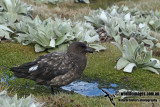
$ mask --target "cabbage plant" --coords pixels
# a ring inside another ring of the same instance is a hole
[[[97,43],[95,43],[99,41],[99,37],[97,33],[94,29],[94,28],[90,23],[82,22],[76,22],[75,24],[74,22],[73,33],[76,41],[84,42],[90,45],[88,46],[92,48],[96,50],[95,51],[105,50],[106,48],[102,46]]]
[[[1,11],[6,12],[7,12],[19,14],[27,14],[25,15],[30,14],[31,9],[32,10],[31,6],[21,2],[21,0],[1,0],[0,2],[0,6],[1,6],[3,10]]]
[[[0,3],[1,8],[0,11],[1,9],[0,14],[0,23],[5,23],[12,22],[12,23],[16,21],[17,20],[19,20],[22,16],[26,16],[31,17],[30,14],[30,13],[32,9],[31,5],[28,5],[22,2],[20,1],[22,0],[1,0]]]
[[[31,97],[31,95],[25,98],[26,97],[19,98],[18,100],[17,94],[13,96],[15,97],[10,97],[8,96],[6,91],[5,90],[1,92],[0,93],[0,107],[42,107],[43,104],[37,102],[36,104],[34,98]]]
[[[149,20],[153,19],[158,19],[160,18],[157,12],[154,13],[153,11],[141,11],[136,8],[130,9],[128,7],[124,6],[119,7],[117,6],[113,6],[109,8],[108,8],[105,10],[100,9],[91,11],[88,16],[84,16],[85,20],[88,22],[89,22],[95,26],[95,29],[104,29],[102,30],[106,31],[105,36],[112,38],[118,43],[121,44],[121,38],[129,38],[134,37],[140,44],[140,42],[144,42],[145,44],[149,45],[150,49],[156,46],[160,47],[156,44],[158,43],[158,39],[155,37],[155,33],[153,33],[148,25],[148,22],[150,21],[150,25],[153,29],[157,29],[159,28],[158,24],[158,20],[154,22],[155,21],[151,21]],[[157,22],[157,24],[154,23]]]
[[[41,3],[48,3],[55,4],[65,2],[69,0],[31,0],[33,1]],[[74,2],[83,2],[89,4],[91,2],[88,0],[74,0]]]
[[[114,44],[118,47],[122,54],[122,56],[118,61],[116,66],[114,67],[118,70],[124,69],[122,70],[125,72],[131,73],[134,67],[138,68],[142,68],[143,69],[148,70],[155,73],[159,75],[159,73],[158,69],[160,69],[160,63],[158,59],[152,58],[152,50],[147,50],[146,46],[145,48],[143,41],[141,44],[137,44],[139,43],[133,38],[130,38],[129,40],[125,38],[123,40],[123,47],[121,47],[118,43],[114,42],[113,44]]]
[[[33,1],[41,3],[48,3],[55,4],[67,1],[68,0],[31,0]]]
[[[11,26],[15,28],[17,32],[23,32],[17,34],[20,36],[16,37],[16,40],[24,45],[33,44],[35,44],[35,51],[38,52],[44,51],[46,49],[54,48],[59,45],[60,45],[70,39],[68,38],[71,37],[67,31],[70,31],[69,27],[71,28],[71,24],[70,26],[69,23],[69,21],[64,23],[62,22],[60,23],[58,19],[54,22],[51,18],[49,18],[43,21],[37,16],[34,20],[30,20],[22,21],[21,22]]]
[[[1,25],[0,23],[0,42],[2,38],[4,38],[10,40],[11,40],[10,35],[10,33],[14,33],[12,30],[5,25]]]
[[[152,30],[160,32],[160,19],[156,19],[158,20],[150,20],[148,24],[149,24],[149,25]]]
[[[74,2],[78,2],[85,3],[89,4],[91,2],[88,0],[74,0]]]
[[[94,28],[91,24],[84,22],[77,22],[73,23],[70,19],[66,20],[67,19],[61,19],[55,18],[55,20],[53,20],[50,18],[47,19],[43,21],[37,16],[34,20],[29,19],[20,21],[20,23],[16,23],[11,26],[16,30],[18,37],[15,37],[16,40],[24,45],[33,44],[35,45],[35,50],[36,52],[40,52],[46,50],[50,51],[48,52],[58,51],[62,52],[66,51],[69,43],[75,41],[85,42],[89,44],[89,46],[97,51],[103,50],[106,49],[102,46],[95,43],[99,41],[99,37]]]

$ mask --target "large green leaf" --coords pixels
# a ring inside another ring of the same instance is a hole
[[[152,67],[145,67],[141,69],[143,69],[148,70],[159,75],[159,72],[155,69]]]
[[[89,32],[85,32],[86,34],[84,37],[84,41],[88,43],[92,43],[96,41],[99,41],[99,36],[98,35],[90,36],[90,32],[92,31],[87,31]]]
[[[55,47],[55,39],[53,38],[51,38],[49,46],[54,47]]]
[[[127,65],[130,63],[130,62],[123,58],[120,58],[117,63],[116,68],[117,70],[121,70],[122,69]]]
[[[120,45],[121,43],[121,39],[120,35],[116,35],[118,36],[113,36],[114,40]]]
[[[45,50],[45,48],[37,44],[35,46],[35,52],[41,52]]]
[[[0,30],[0,37],[2,37],[3,39],[3,37],[7,39],[11,39],[9,35],[9,32],[5,31],[1,29]]]
[[[43,103],[35,102],[34,98],[31,97],[31,95],[25,98],[26,97],[18,98],[16,93],[13,97],[8,96],[6,91],[4,90],[0,92],[0,106],[3,107],[42,107]]]
[[[72,38],[71,34],[67,33],[66,35],[59,37],[56,41],[56,46],[59,45],[60,45],[65,42],[69,40],[70,40],[71,36]],[[71,40],[74,39],[73,37]]]
[[[146,63],[143,65],[144,67],[147,66],[151,66],[151,67],[155,65],[157,62],[158,61],[153,61],[155,60],[151,61],[150,61]]]
[[[13,31],[6,26],[4,25],[0,25],[0,29],[14,33],[13,32]]]
[[[142,40],[145,44],[149,45],[151,49],[154,47],[154,44],[151,40],[145,39],[143,40]]]
[[[131,73],[134,67],[136,67],[136,64],[134,63],[129,63],[124,69],[123,71],[126,72]]]
[[[155,46],[159,48],[160,48],[160,43],[157,43]]]
[[[134,51],[132,48],[132,44],[130,42],[134,39],[132,38],[129,40],[125,38],[123,40],[123,46],[127,46],[125,47],[127,48],[124,47],[125,51],[129,54],[127,55],[133,55]]]
[[[10,36],[10,32],[13,33],[14,33],[11,29],[4,25],[0,25],[0,37],[7,39],[11,39]]]
[[[115,42],[110,42],[113,44],[118,47],[118,48],[121,52],[122,54],[123,52],[123,50],[121,46],[119,46],[121,45]]]
[[[131,45],[132,53],[133,55],[136,49],[137,49],[138,45],[137,41],[135,39],[131,38],[129,41]]]
[[[97,44],[89,44],[89,48],[90,47],[94,49],[96,49],[94,50],[99,52],[101,50],[105,50],[106,48],[101,45]]]

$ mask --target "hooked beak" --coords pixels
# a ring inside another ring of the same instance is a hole
[[[93,53],[92,49],[88,48],[87,49],[86,47],[85,52]]]

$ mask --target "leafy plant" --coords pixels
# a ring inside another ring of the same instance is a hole
[[[73,23],[70,19],[66,20],[67,19],[62,20],[57,18],[56,17],[54,21],[50,18],[47,19],[43,21],[37,16],[34,20],[29,19],[24,21],[24,20],[19,23],[17,23],[11,26],[18,32],[16,33],[20,36],[14,38],[19,42],[25,45],[31,44],[31,43],[35,45],[35,50],[36,52],[40,52],[46,50],[46,49],[50,52],[56,51],[60,51],[62,52],[66,51],[68,44],[73,41],[79,41],[88,43],[90,47],[95,49],[97,51],[106,49],[102,46],[94,43],[99,40],[99,37],[92,26],[88,23],[78,22]],[[95,45],[91,45],[93,42],[94,44]]]
[[[156,28],[153,22],[152,20],[150,23],[149,23],[151,27],[148,26],[148,22],[151,20],[160,18],[158,14],[158,12],[148,11],[141,11],[136,8],[129,9],[128,7],[124,6],[119,7],[117,6],[113,6],[109,8],[108,8],[105,10],[100,9],[91,11],[88,16],[84,16],[85,20],[91,23],[95,26],[95,29],[103,29],[107,33],[104,35],[114,39],[117,43],[121,44],[121,38],[129,38],[134,37],[139,43],[143,41],[147,46],[148,44],[150,48],[152,48],[159,45],[157,45],[158,39],[154,35],[156,34],[152,32],[150,28],[157,29],[159,28],[158,23],[158,19],[157,21]]]
[[[48,3],[55,4],[65,2],[69,0],[31,0],[33,1],[41,3]],[[83,2],[89,4],[90,3],[89,0],[74,0],[74,2]]]
[[[9,34],[14,32],[11,30],[11,29],[4,25],[0,25],[0,42],[2,38],[8,39],[11,40],[10,35]]]
[[[42,107],[43,104],[37,103],[36,104],[34,100],[31,96],[31,95],[26,98],[23,98],[23,97],[19,99],[18,100],[17,95],[17,94],[13,96],[15,97],[10,97],[8,96],[6,91],[5,90],[1,92],[0,93],[0,106],[3,107]]]
[[[107,22],[108,19],[104,10],[100,9],[96,10],[94,10],[89,13],[89,16],[84,16],[85,20],[91,23],[96,27],[98,28],[104,25],[106,20],[107,23],[108,21]]]
[[[31,6],[27,5],[26,4],[21,2],[21,0],[1,0],[0,2],[0,6],[1,6],[3,10],[1,11],[6,12],[21,14],[27,14],[25,15],[30,14],[31,9],[32,10]]]
[[[33,1],[41,3],[48,3],[55,4],[67,1],[68,0],[31,0]]]
[[[152,30],[160,32],[160,19],[156,19],[158,20],[152,20],[148,22],[150,23],[148,23],[150,27]]]
[[[30,14],[30,13],[32,9],[32,8],[31,6],[26,4],[22,2],[20,1],[22,0],[1,0],[0,3],[1,8],[0,11],[1,9],[0,14],[0,23],[4,23],[13,22],[11,23],[15,22],[15,21],[20,19],[20,17],[25,16],[31,17]]]
[[[117,43],[114,42],[113,44],[115,44],[119,49],[122,53],[122,57],[118,60],[116,67],[117,70],[119,70],[123,69],[124,73],[125,72],[131,73],[134,67],[140,68],[151,71],[157,74],[158,74],[160,73],[156,70],[159,69],[160,69],[160,64],[159,60],[158,60],[154,58],[152,58],[152,50],[148,51],[144,45],[144,43],[138,44],[136,40],[134,38],[130,38],[129,40],[125,38],[123,40],[123,48]]]
[[[106,48],[102,46],[97,43],[95,43],[99,41],[99,37],[95,30],[94,31],[94,27],[89,23],[83,22],[76,22],[75,24],[74,22],[73,32],[76,41],[85,42],[90,45],[88,46],[92,48],[96,50],[95,51],[105,50]]]
[[[74,0],[74,2],[83,2],[89,4],[91,2],[88,0]]]

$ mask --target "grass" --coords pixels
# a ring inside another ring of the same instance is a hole
[[[128,88],[137,90],[150,91],[156,91],[160,90],[160,86],[159,81],[160,77],[158,75],[151,72],[140,69],[134,69],[132,73],[125,73],[121,70],[122,71],[118,71],[113,67],[116,65],[116,61],[121,55],[121,54],[117,47],[116,47],[112,44],[105,44],[106,48],[107,46],[107,50],[102,52],[96,52],[92,54],[88,54],[87,56],[88,60],[87,66],[81,78],[84,79],[98,80],[103,85],[110,83],[115,83],[121,85],[125,85],[127,89]],[[15,66],[22,64],[26,62],[32,61],[37,57],[46,53],[35,53],[34,50],[33,46],[23,46],[19,44],[11,43],[1,43],[0,48],[0,55],[1,75],[7,75],[9,79],[11,76],[12,78],[12,74],[9,70],[10,67]],[[18,85],[23,84],[25,80],[27,82],[26,84],[32,86],[26,79],[21,79],[20,78],[21,82],[18,82],[14,81],[16,85]],[[12,83],[13,85],[12,81],[8,81]]]
[[[91,2],[89,6],[90,6],[91,9],[96,9],[100,8],[105,9],[108,7],[121,1],[125,1],[123,0],[90,0],[90,2]],[[95,4],[96,4],[96,5],[95,6]]]
[[[46,102],[44,106],[47,107],[114,107],[109,100],[109,99],[102,96],[96,97],[89,97],[83,96],[76,94],[71,95],[73,94],[71,94],[59,93],[54,96],[52,95],[48,96],[44,95],[38,96],[37,95],[38,101],[42,102]],[[120,98],[114,98],[114,101],[116,105],[116,107],[159,107],[160,103],[158,102],[142,102],[144,103],[138,102],[126,102],[128,103],[120,102],[117,100]],[[140,99],[140,97],[137,97],[137,99]],[[159,97],[157,97],[155,98],[160,99]],[[152,97],[150,98],[154,98],[156,97]],[[144,96],[143,98],[145,98]]]
[[[160,11],[160,1],[158,0],[90,0],[91,3],[89,5],[85,4],[78,3],[74,3],[73,0],[69,0],[66,2],[57,4],[57,5],[46,4],[33,2],[30,0],[21,0],[28,4],[32,4],[33,6],[34,12],[33,10],[32,14],[34,18],[37,14],[38,15],[43,19],[45,19],[49,17],[53,17],[69,18],[73,20],[84,20],[83,16],[88,15],[88,14],[91,9],[96,9],[100,8],[105,9],[108,7],[112,6],[113,4],[118,5],[125,5],[131,8],[135,7],[135,6],[139,8],[139,9],[146,10],[156,10]]]
[[[13,87],[15,87],[14,90],[20,90],[17,93],[23,96],[24,95],[28,94],[29,92],[34,93],[35,93],[33,89],[30,89],[30,88],[35,86],[37,90],[38,93],[40,93],[45,90],[45,87],[38,86],[37,87],[33,81],[25,79],[18,79],[18,78],[11,80],[8,79],[13,77],[13,75],[11,71],[9,71],[9,67],[21,65],[23,63],[28,62],[33,60],[37,57],[45,53],[35,53],[34,50],[33,46],[24,46],[19,44],[13,43],[1,43],[0,46],[0,76],[2,80],[0,81],[6,83],[7,86],[11,86],[9,88],[9,90],[12,90]],[[7,84],[6,81],[3,81],[4,79],[5,77],[7,80]],[[25,90],[25,91],[22,90],[26,89]],[[48,92],[50,92],[49,89]],[[26,87],[27,86],[29,87]]]
[[[38,15],[43,19],[45,19],[49,17],[55,18],[54,17],[68,18],[66,19],[71,18],[72,20],[76,20],[83,19],[84,14],[85,15],[89,15],[88,14],[90,10],[90,7],[88,5],[84,4],[80,4],[80,5],[76,3],[73,2],[73,0],[68,0],[67,2],[56,4],[58,5],[47,4],[32,2],[29,0],[22,0],[28,4],[32,4],[33,6],[34,12],[33,10],[32,15],[34,18],[37,14]]]
[[[131,88],[132,89],[144,91],[158,91],[160,90],[160,86],[159,81],[160,77],[156,74],[154,74],[148,71],[146,71],[139,69],[134,70],[132,74],[125,73],[122,71],[117,71],[113,68],[116,64],[116,59],[121,56],[121,54],[117,48],[114,45],[110,44],[105,44],[103,45],[107,47],[107,50],[99,53],[96,52],[92,54],[88,54],[87,57],[88,61],[87,66],[82,76],[82,79],[90,78],[93,80],[98,80],[98,81],[103,83],[103,85],[110,83],[110,82],[113,83],[125,85]],[[99,97],[87,97],[76,94],[73,94],[59,93],[54,96],[53,97],[50,93],[50,88],[48,87],[36,85],[33,81],[25,79],[16,79],[18,78],[11,80],[7,81],[7,83],[8,91],[12,91],[12,93],[18,93],[19,96],[30,95],[28,94],[33,94],[37,97],[37,101],[44,102],[46,102],[44,106],[45,107],[57,107],[55,106],[63,107],[67,106],[68,107],[74,106],[75,107],[93,107],[91,106],[100,107],[98,106],[106,107],[106,105],[111,106],[113,106],[112,105],[108,99],[109,98]],[[24,46],[20,44],[12,43],[1,43],[0,46],[0,60],[1,70],[0,68],[1,75],[4,74],[9,76],[8,78],[12,77],[12,74],[9,70],[9,68],[15,65],[19,65],[26,62],[34,60],[34,59],[40,55],[44,54],[46,53],[35,53],[34,51],[34,47],[32,46]],[[152,103],[143,103],[145,104],[138,102],[127,102],[129,103],[118,102],[118,98],[114,98],[117,105],[117,107],[121,107],[125,105],[125,107],[133,107],[136,105],[143,107],[147,105],[152,105]],[[159,103],[155,103],[155,105],[157,104]]]
[[[43,93],[34,96],[34,95],[31,96],[35,98],[35,102],[37,102],[44,103],[43,107],[114,107],[111,103],[108,98],[102,97],[104,96],[92,97],[82,96],[78,94],[68,94],[61,92],[54,95]],[[116,107],[159,107],[160,103],[160,102],[128,102],[120,102],[118,101],[119,97],[113,98],[116,105]],[[16,91],[7,91],[7,94],[12,97],[16,94]],[[0,92],[4,90],[7,90],[6,87],[4,88],[3,85],[0,85]],[[148,97],[135,97],[135,99],[148,99]],[[151,99],[156,99],[160,100],[160,97],[153,97],[152,95]]]
[[[156,91],[160,90],[160,87],[159,82],[160,78],[158,75],[151,72],[140,69],[134,69],[132,73],[125,73],[121,70],[122,71],[118,71],[113,67],[116,65],[116,61],[121,55],[121,54],[117,47],[116,47],[112,44],[106,44],[107,50],[103,52],[95,53],[92,55],[88,55],[88,64],[83,74],[84,75],[88,77],[94,79],[92,80],[97,79],[105,84],[110,83],[115,83],[120,85],[124,85],[129,88],[136,90],[151,91]]]
[[[103,85],[110,83],[115,83],[126,88],[135,90],[148,91],[160,91],[160,85],[159,83],[160,77],[156,74],[140,69],[134,69],[131,74],[120,71],[115,70],[114,67],[116,65],[116,61],[121,55],[120,51],[112,44],[104,44],[107,48],[107,50],[102,52],[90,54],[86,55],[88,60],[87,66],[81,78],[85,80],[94,80],[98,81]],[[7,80],[7,82],[1,81],[0,91],[7,89],[10,94],[8,95],[13,95],[18,92],[19,97],[26,95],[33,94],[38,98],[35,100],[42,102],[46,102],[44,107],[75,107],[104,107],[108,106],[109,107],[113,107],[108,98],[101,97],[89,97],[83,96],[76,94],[68,94],[60,92],[54,96],[50,94],[50,88],[48,87],[36,85],[34,81],[23,79],[14,78],[13,80]],[[56,5],[38,4],[34,3],[29,0],[23,0],[29,4],[33,4],[34,11],[33,12],[33,16],[38,15],[43,19],[50,17],[54,17],[54,13],[62,17],[74,19],[78,20],[82,20],[84,15],[87,15],[91,9],[95,9],[99,7],[105,8],[109,6],[114,1],[98,0],[92,0],[97,2],[96,5],[91,3],[89,6],[85,4],[74,4],[70,1],[65,3],[63,3]],[[20,44],[12,43],[0,43],[0,76],[2,80],[5,78],[12,78],[12,72],[8,70],[10,67],[15,66],[22,64],[26,62],[33,61],[37,57],[45,53],[46,52],[40,53],[35,53],[33,46],[24,46]],[[113,0],[119,5],[126,5],[130,7],[134,7],[135,5],[139,8],[144,9],[160,10],[160,0],[127,0],[123,1]],[[160,103],[155,103],[147,102],[143,103],[139,102],[128,102],[126,103],[118,101],[118,98],[115,98],[116,106],[119,107],[151,107],[149,106],[155,107],[159,107]],[[160,101],[160,97],[155,97],[158,98]],[[154,96],[150,98],[155,98]],[[160,60],[160,57],[156,57],[159,58]]]
[[[152,10],[156,11],[154,10],[160,11],[160,7],[159,4],[160,6],[160,1],[158,0],[123,0],[125,1],[121,1],[116,4],[119,5],[125,5],[131,8],[137,7],[138,8],[144,10]]]
[[[63,93],[59,93],[54,96],[52,95],[47,96],[45,95],[38,97],[38,100],[41,102],[45,101],[46,102],[44,106],[55,107],[97,107],[101,105],[103,106],[101,107],[104,107],[106,105],[111,105],[108,99],[101,96],[102,97],[89,97],[83,96],[76,94],[69,94]]]

